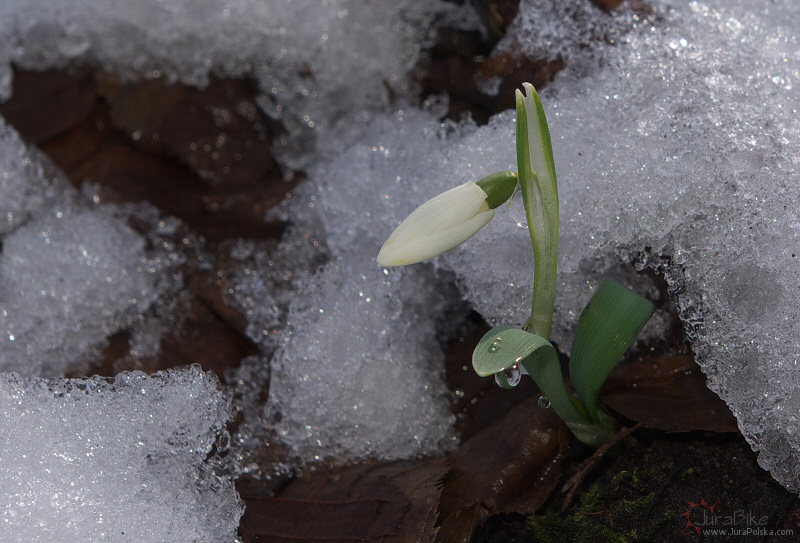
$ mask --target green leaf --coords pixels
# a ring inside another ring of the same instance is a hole
[[[621,357],[633,343],[641,330],[654,312],[654,307],[651,302],[614,280],[607,279],[602,284],[581,313],[574,337],[570,362],[570,377],[579,397],[593,421],[598,422],[597,407],[597,399],[600,389],[610,373]]]
[[[563,420],[578,423],[588,423],[589,419],[583,413],[578,401],[567,392],[564,384],[558,355],[552,344],[540,336],[509,326],[499,326],[487,332],[479,342],[473,353],[473,368],[479,376],[488,376],[500,373],[503,383],[504,371],[516,364],[522,365],[550,401],[550,405]]]
[[[534,280],[531,317],[525,329],[549,339],[555,294],[559,228],[559,206],[556,175],[549,130],[543,107],[536,91],[531,84],[523,84],[526,94],[516,90],[517,129],[516,133],[518,173],[534,255]]]
[[[516,364],[513,353],[517,350],[513,343],[507,343],[507,337],[505,332],[517,329],[514,327],[506,325],[496,327],[485,334],[481,339],[473,352],[472,362],[474,370],[479,376],[485,377],[505,370]]]

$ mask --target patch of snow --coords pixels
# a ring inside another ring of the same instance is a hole
[[[61,541],[69,543],[93,541],[163,543],[182,541],[213,543],[236,542],[236,533],[243,506],[232,484],[236,467],[233,455],[226,453],[230,438],[224,428],[233,411],[215,376],[193,367],[148,375],[139,372],[121,374],[114,378],[54,379],[23,379],[17,374],[0,373],[0,494],[2,498],[0,536],[3,541]]]

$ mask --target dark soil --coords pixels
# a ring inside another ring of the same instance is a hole
[[[777,485],[768,473],[759,468],[749,447],[739,435],[698,432],[671,435],[650,431],[639,431],[633,439],[618,448],[599,465],[569,506],[564,510],[564,494],[556,491],[543,508],[530,516],[516,514],[492,516],[477,532],[474,541],[484,543],[505,541],[574,542],[616,541],[635,542],[713,541],[731,537],[736,541],[796,541],[800,528],[800,511],[796,497]]]

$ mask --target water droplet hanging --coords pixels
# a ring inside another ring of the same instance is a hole
[[[511,388],[517,386],[521,379],[521,372],[518,364],[515,364],[501,372],[496,373],[495,376],[496,383],[503,388]]]

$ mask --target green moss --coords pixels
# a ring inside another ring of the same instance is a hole
[[[623,484],[630,484],[636,486],[641,485],[643,478],[649,479],[659,472],[659,468],[652,466],[633,471],[627,470],[623,470],[614,475],[611,479],[610,484],[616,486]]]
[[[613,515],[623,515],[634,514],[638,512],[643,511],[651,504],[656,493],[652,492],[647,495],[627,500],[622,500],[611,505],[610,509]]]
[[[675,519],[675,512],[669,511],[656,515],[651,515],[651,505],[656,496],[656,491],[664,474],[661,469],[652,466],[636,470],[624,470],[616,473],[608,480],[594,483],[580,495],[580,499],[566,513],[559,513],[555,503],[541,514],[530,516],[529,520],[538,541],[545,543],[558,543],[572,540],[576,543],[648,543],[664,523]]]

